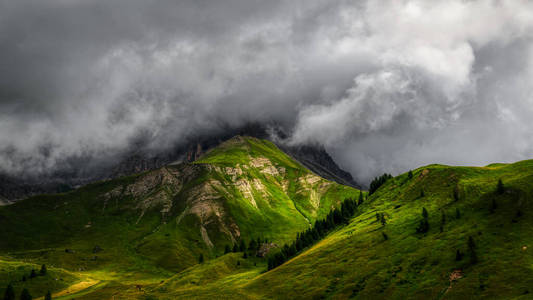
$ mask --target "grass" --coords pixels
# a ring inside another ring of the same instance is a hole
[[[292,240],[297,232],[304,230],[317,218],[322,217],[345,198],[358,196],[360,191],[319,178],[282,152],[270,142],[248,137],[235,137],[209,152],[193,164],[181,164],[114,180],[95,183],[63,194],[37,196],[0,208],[0,227],[9,229],[0,232],[0,254],[8,258],[11,263],[33,265],[45,264],[52,267],[51,272],[64,272],[59,284],[38,283],[43,278],[27,283],[33,296],[44,295],[46,286],[55,295],[66,299],[75,298],[99,299],[113,295],[129,298],[144,297],[146,290],[140,291],[134,287],[140,285],[150,289],[180,273],[197,267],[198,255],[203,254],[207,261],[202,266],[209,266],[212,261],[219,261],[225,246],[241,239],[248,241],[259,237],[280,244]],[[258,259],[252,269],[246,261],[223,280],[242,280],[256,276],[263,269],[264,259]],[[0,271],[0,294],[7,284],[22,276],[23,269],[16,271]],[[94,252],[96,246],[104,250]],[[18,294],[21,287],[15,285]],[[231,173],[238,168],[239,174]]]

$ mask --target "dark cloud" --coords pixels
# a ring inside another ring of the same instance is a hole
[[[526,1],[255,1],[245,0],[217,1],[68,1],[64,0],[36,1],[0,1],[0,169],[15,174],[40,174],[63,168],[74,160],[95,164],[127,149],[142,137],[145,146],[154,149],[179,143],[192,135],[255,122],[280,124],[291,134],[288,143],[321,143],[358,179],[364,181],[382,171],[397,173],[426,163],[475,164],[523,159],[533,155],[530,120],[533,116],[531,47],[532,5]]]

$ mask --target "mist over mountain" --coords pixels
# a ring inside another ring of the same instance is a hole
[[[506,162],[529,158],[533,155],[532,50],[533,3],[525,1],[212,1],[22,1],[0,1],[0,171],[11,176],[45,178],[83,166],[89,176],[127,154],[138,151],[158,153],[188,144],[198,136],[224,134],[250,123],[275,124],[288,133],[283,142],[293,146],[316,145],[322,147],[359,182],[367,182],[375,175],[385,172],[396,174],[427,163],[482,165],[497,161]]]

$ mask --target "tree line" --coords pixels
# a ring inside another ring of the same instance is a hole
[[[273,269],[287,261],[305,248],[312,245],[326,236],[331,231],[341,224],[347,224],[352,216],[356,213],[357,207],[363,203],[363,193],[360,191],[359,201],[352,199],[347,199],[342,202],[341,206],[330,211],[327,216],[323,219],[316,221],[313,227],[297,234],[296,238],[292,243],[284,245],[279,252],[274,253],[268,257],[268,270]]]

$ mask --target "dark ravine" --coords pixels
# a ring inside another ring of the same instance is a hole
[[[190,162],[199,158],[203,153],[236,135],[243,135],[266,139],[271,139],[266,127],[259,125],[252,124],[236,130],[228,130],[222,134],[202,136],[192,139],[184,145],[177,145],[169,149],[156,153],[140,150],[132,150],[121,155],[122,159],[115,160],[115,162],[91,172],[81,168],[76,171],[57,173],[40,180],[32,179],[18,178],[0,174],[0,205],[29,197],[36,194],[64,192],[70,189],[96,181],[107,180],[155,169],[173,163],[186,161]],[[341,169],[323,147],[317,146],[288,146],[278,140],[271,140],[281,149],[317,175],[344,185],[360,188],[361,186],[352,178],[351,174]]]

